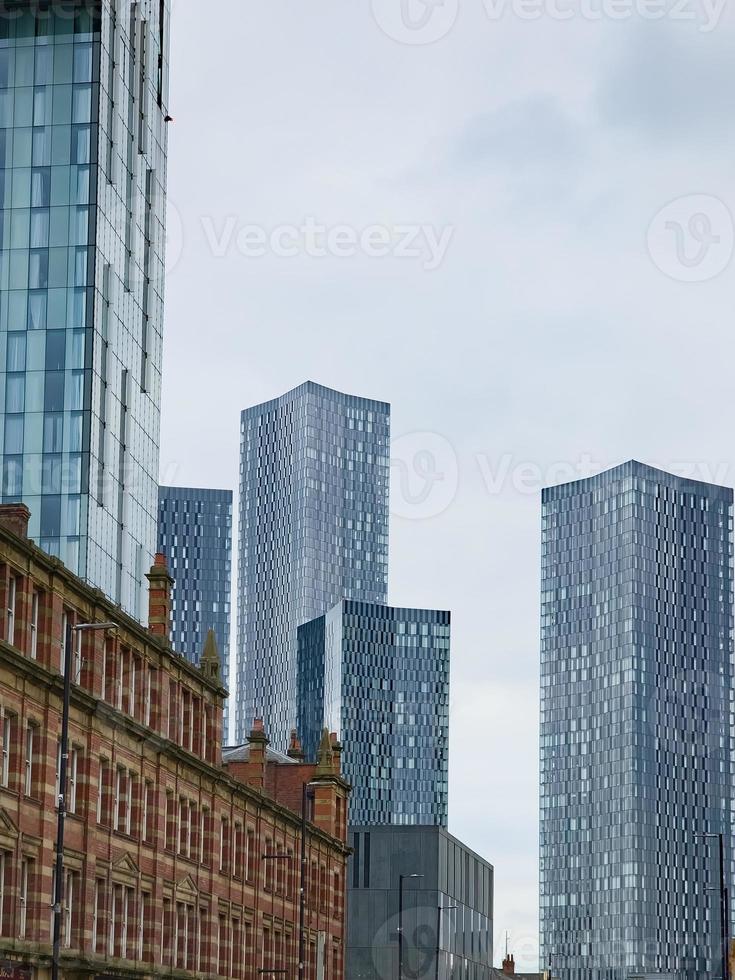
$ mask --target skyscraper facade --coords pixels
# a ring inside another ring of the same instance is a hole
[[[326,614],[298,628],[298,729],[308,753],[318,742],[324,727],[337,733],[343,746],[343,772],[353,788],[350,803],[351,825],[382,824],[448,826],[448,742],[450,659],[450,613],[445,611],[393,608],[379,604],[344,599]]]
[[[236,740],[243,742],[255,718],[263,718],[276,748],[285,748],[296,719],[297,626],[325,613],[342,597],[377,602],[385,602],[387,592],[390,410],[388,404],[340,393],[309,381],[281,397],[241,413],[241,452],[238,591]]]
[[[732,785],[731,736],[732,656],[732,490],[683,479],[632,461],[593,478],[545,490],[543,497],[541,687],[541,967],[566,980],[620,980],[646,974],[663,974],[681,978],[722,975],[717,834],[724,834],[726,856],[730,856]]]
[[[139,618],[144,614],[144,573],[151,564],[156,539],[163,303],[169,0],[86,0],[41,2],[4,3],[0,18],[0,420],[3,502],[25,502],[32,512],[30,535],[41,547]]]
[[[171,612],[171,636],[174,649],[198,666],[210,629],[214,630],[221,661],[224,684],[229,686],[229,672],[232,535],[232,492],[223,490],[182,488],[161,486],[159,492],[158,551],[166,556],[170,573],[174,581]],[[224,720],[225,744],[227,741],[228,715],[225,707]]]

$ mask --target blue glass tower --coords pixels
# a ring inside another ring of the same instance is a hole
[[[388,824],[448,826],[448,740],[450,661],[450,613],[446,611],[392,608],[381,604],[343,600],[326,614],[298,628],[298,726],[308,756],[317,746],[324,727],[338,734],[343,746],[343,773],[352,786],[349,820],[353,826]]]
[[[198,665],[210,629],[214,630],[222,665],[222,675],[227,685],[229,676],[232,534],[232,492],[223,490],[163,487],[159,488],[158,550],[166,556],[170,573],[174,581],[171,618],[171,637],[174,650]],[[226,707],[224,726],[225,737],[228,731],[227,711]]]
[[[3,502],[26,502],[32,513],[30,535],[39,545],[136,616],[144,614],[144,574],[151,563],[156,541],[159,419],[162,344],[169,0],[123,3],[118,0],[53,0],[49,3],[4,2],[0,16],[0,438]]]
[[[684,978],[721,975],[719,877],[716,842],[700,835],[722,835],[730,853],[732,789],[731,699],[732,695],[732,490],[682,479],[633,461],[592,478],[543,492],[541,688],[541,966],[566,980],[620,980],[652,973]]]
[[[285,748],[296,719],[297,626],[325,613],[342,597],[385,602],[387,589],[390,407],[385,403],[340,393],[309,381],[277,399],[243,411],[241,421],[241,456],[238,591],[236,739],[243,742],[255,717],[262,717],[276,748]]]

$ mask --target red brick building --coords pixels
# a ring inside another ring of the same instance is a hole
[[[53,873],[57,819],[58,775],[66,625],[113,622],[116,631],[74,633],[64,869],[66,891],[62,921],[62,975],[75,978],[216,977],[299,976],[301,801],[305,782],[310,792],[305,867],[305,978],[343,980],[347,786],[340,775],[340,747],[326,735],[315,764],[304,763],[296,737],[287,757],[271,751],[261,725],[256,723],[248,745],[221,755],[222,712],[225,696],[214,637],[210,637],[199,668],[172,652],[168,637],[171,582],[162,557],[150,572],[150,622],[147,630],[26,540],[27,509],[0,506],[0,974],[44,978],[49,974],[51,958]]]

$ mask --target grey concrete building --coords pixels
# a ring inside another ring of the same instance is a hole
[[[491,980],[493,957],[493,912],[494,868],[441,827],[372,826],[353,827],[348,836],[353,852],[348,869],[348,914],[346,980],[395,980],[399,975],[400,890],[403,878],[403,953],[404,977],[419,980]]]

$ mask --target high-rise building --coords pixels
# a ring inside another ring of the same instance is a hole
[[[589,479],[543,491],[540,798],[541,808],[541,967],[566,980],[620,980],[652,973],[687,979],[721,975],[718,835],[724,835],[728,879],[732,824],[731,700],[733,691],[732,640],[732,490],[687,480],[632,461]]]
[[[161,486],[159,492],[158,551],[166,556],[171,575],[174,580],[171,616],[171,634],[174,647],[192,663],[199,664],[210,629],[214,631],[222,665],[224,682],[229,685],[232,525],[232,492],[225,490],[182,488]],[[225,743],[227,741],[228,723],[227,706],[224,716]]]
[[[3,3],[0,18],[0,438],[3,502],[25,502],[32,512],[30,534],[40,546],[137,617],[145,615],[144,573],[151,566],[156,542],[165,234],[169,0],[130,2],[52,0]]]
[[[308,381],[282,397],[243,411],[241,422],[241,453],[238,590],[236,739],[242,743],[254,717],[263,718],[277,748],[285,748],[296,719],[297,626],[325,613],[342,597],[384,603],[387,591],[390,409],[387,404],[340,393]]]
[[[344,599],[326,614],[298,628],[298,730],[308,754],[317,745],[324,726],[337,733],[343,747],[343,772],[353,788],[350,804],[350,824],[448,825],[448,742],[450,662],[450,613],[446,611],[393,608],[379,604]]]

